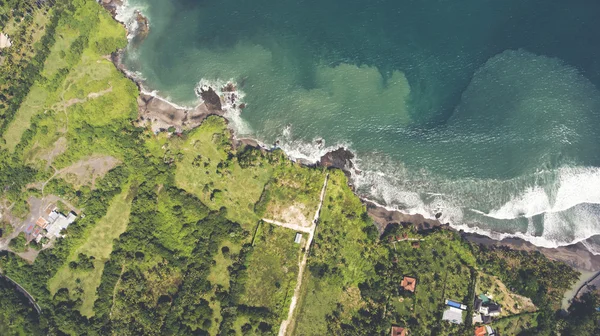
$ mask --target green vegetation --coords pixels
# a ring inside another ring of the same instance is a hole
[[[248,266],[246,286],[243,295],[240,299],[241,303],[253,307],[264,307],[279,314],[280,318],[286,318],[290,302],[297,280],[298,266],[301,256],[301,245],[294,243],[296,232],[291,230],[264,223],[261,227],[254,240],[254,247],[247,260]]]
[[[313,249],[303,283],[303,297],[295,322],[294,334],[303,335],[314,335],[335,334],[344,329],[353,334],[376,334],[384,331],[390,323],[375,323],[382,318],[384,306],[380,306],[381,298],[372,298],[364,295],[361,286],[366,289],[370,282],[376,279],[376,265],[387,258],[387,250],[376,242],[378,236],[374,226],[366,214],[364,206],[348,187],[346,178],[341,171],[331,171],[319,223],[317,227]]]
[[[268,184],[266,185],[260,201],[256,206],[257,213],[263,217],[274,220],[286,223],[294,223],[307,226],[310,226],[319,203],[319,199],[325,175],[319,169],[307,169],[290,162],[291,163],[279,165],[275,170]]]
[[[9,246],[12,251],[17,253],[26,251],[28,243],[24,233],[20,233],[19,235],[10,240]]]
[[[530,299],[516,294],[511,291],[496,277],[485,274],[480,272],[478,275],[476,290],[476,294],[484,294],[493,296],[493,301],[499,304],[502,308],[502,316],[520,314],[524,312],[532,312],[536,310],[536,307]]]
[[[534,329],[537,327],[537,313],[522,313],[524,314],[515,315],[499,319],[493,323],[493,327],[502,335],[519,335],[523,332],[527,330]]]
[[[65,265],[48,281],[48,289],[52,295],[56,294],[60,288],[65,288],[69,291],[71,300],[76,301],[81,299],[80,313],[89,317],[93,315],[93,304],[96,298],[96,290],[99,285],[104,266],[112,250],[113,240],[118,238],[120,234],[124,232],[128,221],[131,202],[130,192],[129,188],[124,188],[122,192],[113,199],[105,216],[86,232],[83,244],[72,252]]]
[[[13,227],[9,222],[5,221],[0,221],[0,238],[4,238],[7,237],[14,232],[14,228]]]
[[[200,127],[189,134],[182,144],[175,143],[170,145],[164,155],[169,157],[169,160],[179,160],[176,171],[175,180],[177,185],[198,197],[205,204],[215,210],[225,206],[228,210],[228,215],[230,219],[243,225],[248,230],[254,228],[259,218],[254,212],[255,203],[259,200],[265,185],[269,179],[273,169],[266,159],[260,157],[257,163],[243,168],[235,157],[230,140],[231,135],[222,119],[217,117],[209,117]]]
[[[445,298],[464,302],[472,311],[472,298],[476,291],[491,291],[513,316],[497,319],[493,324],[504,333],[582,335],[596,328],[598,297],[590,294],[575,303],[566,318],[554,314],[563,294],[579,274],[562,263],[551,261],[539,254],[484,248],[467,243],[456,233],[442,228],[416,233],[412,225],[390,225],[381,237],[358,197],[352,191],[342,170],[305,167],[290,161],[280,150],[270,151],[234,144],[224,118],[208,117],[199,128],[172,136],[133,126],[137,113],[137,89],[105,56],[126,44],[125,31],[94,0],[58,0],[51,6],[11,1],[0,4],[0,28],[12,34],[23,34],[3,55],[8,69],[0,75],[0,131],[3,141],[0,151],[0,203],[15,217],[29,218],[37,200],[59,199],[60,209],[80,208],[79,218],[66,229],[64,238],[50,240],[31,263],[14,254],[29,248],[22,233],[9,242],[10,251],[0,251],[0,270],[30,293],[42,309],[39,316],[12,284],[0,277],[0,334],[15,335],[275,335],[288,313],[304,254],[309,249],[297,304],[287,332],[300,335],[387,335],[392,324],[408,327],[413,335],[473,335],[470,319],[460,326],[441,321]],[[294,230],[262,222],[263,218],[311,228],[326,173],[330,176],[312,246],[305,246],[308,234],[304,233],[301,244],[294,244]],[[404,275],[418,279],[415,293],[399,288]],[[529,297],[538,309],[533,313],[523,313]],[[11,225],[2,224],[2,236],[10,234]],[[40,250],[39,244],[28,243],[31,248]]]
[[[0,330],[2,335],[10,336],[25,335],[41,335],[41,330],[37,313],[24,295],[15,288],[15,285],[0,275]]]
[[[62,14],[65,2],[57,2],[52,9],[44,3],[38,7],[38,2],[30,0],[23,1],[11,1],[0,3],[0,31],[4,32],[12,39],[12,46],[1,51],[2,63],[2,70],[0,74],[0,134],[2,134],[25,98],[34,82],[39,79],[45,61],[54,42],[55,29]]]

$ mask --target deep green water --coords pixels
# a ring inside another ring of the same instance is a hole
[[[294,156],[314,157],[339,144],[346,145],[357,154],[357,163],[362,172],[353,178],[361,193],[388,206],[432,216],[438,212],[455,226],[527,235],[535,243],[548,246],[582,240],[600,232],[600,149],[600,19],[600,1],[583,0],[560,1],[554,0],[382,0],[376,1],[340,0],[202,0],[130,0],[129,8],[139,8],[151,21],[150,35],[140,44],[130,45],[125,58],[126,67],[143,75],[146,87],[179,104],[193,105],[198,101],[193,89],[200,83],[233,80],[244,93],[247,106],[238,119],[233,110],[231,116],[238,131],[271,144],[280,139],[281,146]],[[319,147],[314,140],[324,138],[325,146]]]

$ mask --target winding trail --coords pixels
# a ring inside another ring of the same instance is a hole
[[[299,268],[296,285],[289,309],[287,319],[282,322],[279,331],[278,336],[282,336],[286,335],[287,328],[292,320],[301,290],[303,276],[306,266],[310,248],[314,237],[314,234],[318,221],[324,198],[329,175],[328,173],[325,178],[322,190],[320,196],[320,201],[311,226],[308,228],[293,224],[288,224],[264,220],[267,222],[289,228],[293,228],[295,230],[305,232],[309,234],[305,247],[305,252],[299,264]],[[302,230],[298,229],[302,227]]]

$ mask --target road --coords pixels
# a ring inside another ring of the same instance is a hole
[[[295,230],[305,232],[309,234],[305,247],[305,252],[299,264],[299,269],[297,278],[297,282],[291,302],[287,318],[286,320],[282,321],[279,331],[278,336],[284,336],[290,323],[292,320],[296,306],[297,306],[298,298],[300,294],[303,276],[306,266],[310,248],[314,237],[314,233],[317,225],[324,198],[329,175],[328,173],[325,178],[322,190],[320,196],[320,202],[314,217],[313,222],[310,228],[300,226],[291,224],[285,224],[280,226],[292,228],[302,227],[305,231],[295,229]],[[276,225],[280,224],[272,223]]]
[[[39,314],[41,314],[41,310],[39,306],[35,301],[35,300],[31,294],[24,289],[24,288],[7,276],[0,273],[0,276],[5,278],[15,285],[19,291],[23,293],[34,307],[38,313]]]

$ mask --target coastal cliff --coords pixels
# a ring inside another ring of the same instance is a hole
[[[219,96],[217,90],[227,93],[227,87],[219,88],[210,87],[197,89],[197,94],[203,103],[191,108],[178,106],[159,97],[145,92],[140,81],[127,73],[118,54],[112,58],[115,65],[137,84],[140,89],[140,95],[138,99],[139,114],[138,125],[148,125],[156,132],[164,131],[174,127],[177,132],[198,127],[207,116],[212,115],[224,116],[223,106],[227,97]],[[524,251],[537,251],[554,260],[562,261],[578,269],[588,271],[600,271],[600,256],[591,253],[580,243],[554,248],[539,247],[521,238],[506,238],[499,241],[479,234],[466,232],[459,230],[464,239],[472,242],[489,246],[501,246]],[[398,223],[412,223],[418,230],[425,231],[440,227],[446,229],[455,230],[447,223],[442,223],[436,219],[431,219],[419,214],[411,215],[398,211],[388,209],[364,198],[361,198],[380,233],[383,233],[388,225]],[[360,173],[352,162],[355,156],[352,152],[344,148],[338,148],[323,155],[318,162],[303,162],[304,164],[341,169],[350,177],[351,172]],[[135,14],[135,30],[127,33],[133,37],[130,43],[141,43],[150,30],[149,22],[138,10]],[[103,0],[102,4],[116,18],[118,8],[123,4],[120,0]],[[247,139],[237,139],[239,143],[267,150],[272,149],[263,147],[257,140]],[[125,27],[130,29],[129,24]]]

